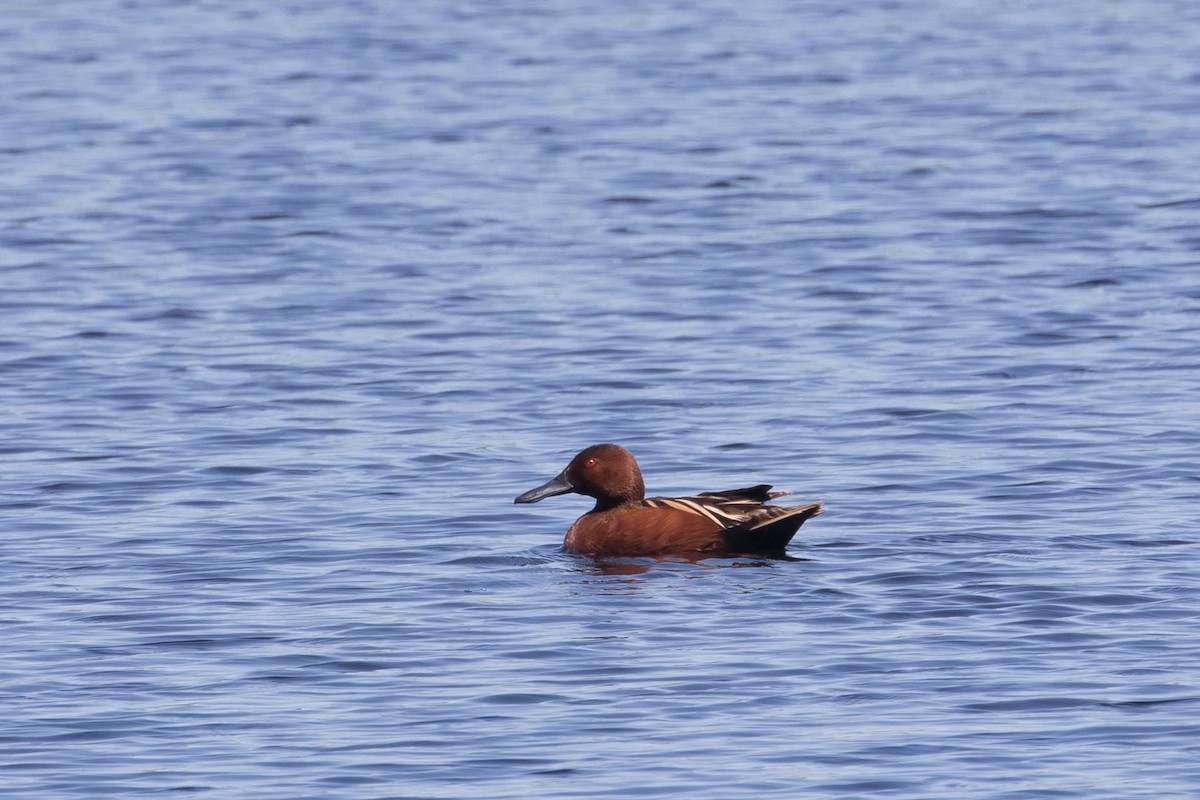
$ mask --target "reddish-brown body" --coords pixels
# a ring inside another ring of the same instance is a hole
[[[781,553],[804,521],[824,510],[819,502],[797,507],[766,506],[765,502],[788,492],[771,492],[767,485],[679,498],[645,498],[641,472],[631,453],[615,444],[594,445],[579,453],[562,473],[544,485],[519,496],[516,503],[536,502],[551,495],[573,492],[596,498],[596,506],[572,525],[565,538],[564,550],[571,553],[604,556],[689,555],[716,555],[738,553]]]
[[[721,527],[716,523],[696,514],[671,508],[655,508],[631,506],[620,506],[611,510],[589,512],[578,519],[567,532],[564,542],[564,550],[570,553],[596,555],[649,555],[699,553],[717,553],[726,551]]]

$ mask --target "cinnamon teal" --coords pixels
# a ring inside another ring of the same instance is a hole
[[[791,493],[765,485],[672,498],[659,497],[645,498],[644,482],[638,464],[629,450],[614,444],[596,444],[581,451],[560,474],[545,484],[516,497],[515,503],[534,503],[551,496],[573,492],[595,498],[595,507],[572,524],[565,537],[564,550],[569,553],[602,556],[781,554],[803,523],[824,510],[821,502],[798,506],[770,506],[765,502]]]

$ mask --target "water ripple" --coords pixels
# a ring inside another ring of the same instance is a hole
[[[1172,0],[1134,0],[1079,15],[1052,5],[743,3],[688,0],[657,8],[582,3],[567,10],[524,3],[329,4],[140,6],[106,1],[0,8],[0,83],[10,107],[0,120],[7,184],[0,206],[0,572],[5,789],[25,799],[180,793],[276,799],[350,793],[365,797],[1003,798],[1196,796],[1197,524],[1196,161],[1193,9]],[[685,493],[765,481],[828,504],[784,559],[576,559],[557,549],[587,500],[569,495],[529,509],[511,498],[555,473],[583,444],[616,440],[638,453],[652,493]]]

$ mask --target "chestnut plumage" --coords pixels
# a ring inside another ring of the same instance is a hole
[[[781,554],[803,523],[824,510],[821,502],[798,506],[773,506],[765,503],[790,493],[785,491],[772,492],[768,484],[678,498],[645,497],[644,482],[636,460],[628,450],[616,444],[596,444],[581,451],[560,474],[545,484],[516,497],[516,503],[533,503],[554,495],[572,492],[592,497],[596,501],[593,509],[578,519],[565,534],[564,550],[571,553],[604,556]]]

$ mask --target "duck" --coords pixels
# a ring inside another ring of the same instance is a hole
[[[596,506],[575,521],[566,533],[562,549],[569,554],[596,556],[666,556],[707,557],[741,555],[781,555],[804,522],[824,511],[820,501],[797,506],[766,505],[769,501],[792,493],[774,490],[767,484],[681,497],[645,497],[644,477],[632,452],[614,443],[594,444],[579,452],[563,471],[549,481],[514,498],[517,504],[535,503],[552,496],[575,493],[593,498]]]

